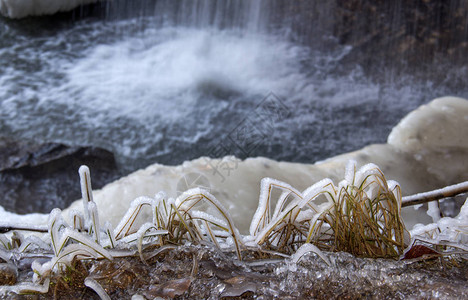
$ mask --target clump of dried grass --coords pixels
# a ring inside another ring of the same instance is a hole
[[[262,184],[262,191],[258,208],[251,225],[250,232],[256,243],[267,249],[292,254],[304,243],[312,243],[322,250],[331,251],[345,251],[355,255],[375,258],[388,257],[396,258],[401,255],[409,240],[409,235],[401,218],[401,195],[400,188],[396,182],[386,180],[382,172],[376,165],[369,164],[356,171],[356,162],[351,162],[348,166],[344,180],[336,187],[330,179],[322,180],[301,193],[287,184],[270,179],[263,179]],[[276,209],[271,214],[271,207],[275,188],[280,190],[281,194],[276,202]]]
[[[341,251],[348,252],[354,255],[375,258],[396,258],[401,255],[409,242],[409,235],[401,218],[401,196],[400,187],[395,183],[390,182],[390,187],[381,170],[374,166],[369,166],[366,171],[354,176],[352,181],[339,187],[339,192],[336,198],[333,198],[333,206],[322,215],[315,225],[318,233],[311,241],[324,250],[331,251]]]

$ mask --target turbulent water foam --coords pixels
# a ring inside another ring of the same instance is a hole
[[[300,45],[277,33],[246,32],[242,30],[207,27],[164,26],[156,24],[151,17],[108,22],[79,22],[68,27],[32,37],[25,36],[10,26],[2,34],[5,45],[0,51],[0,58],[5,62],[0,74],[0,111],[3,134],[73,144],[91,144],[112,150],[125,170],[130,171],[156,161],[172,164],[203,155],[219,156],[230,153],[241,157],[262,155],[278,159],[309,162],[361,147],[366,144],[383,141],[393,125],[409,110],[443,92],[426,90],[426,86],[419,85],[398,87],[393,84],[376,84],[367,79],[358,66],[346,72],[338,72],[341,58],[349,52],[350,48],[336,45],[325,52]],[[211,150],[242,123],[269,92],[274,92],[289,112],[288,117],[274,122],[274,130],[256,141],[256,147],[247,150],[226,144],[227,153],[211,154]],[[380,121],[376,123],[369,119],[369,114]]]
[[[288,4],[284,1],[217,1],[209,0],[187,1],[134,1],[134,7],[128,7],[128,1],[121,0],[105,6],[106,17],[85,19],[77,22],[52,20],[52,27],[45,19],[20,22],[0,22],[2,44],[0,48],[0,116],[1,134],[9,137],[59,142],[74,145],[94,145],[113,151],[125,173],[153,163],[178,164],[185,160],[207,155],[217,157],[231,154],[241,157],[264,156],[280,160],[311,162],[356,149],[370,143],[383,142],[394,125],[408,112],[431,99],[447,94],[467,96],[467,90],[454,90],[442,85],[416,81],[411,78],[397,78],[385,73],[385,80],[377,83],[363,73],[359,65],[344,65],[343,60],[353,49],[349,46],[340,45],[333,36],[330,22],[320,19],[321,24],[312,23],[307,33],[299,34],[293,30],[294,16],[284,12],[298,8],[300,4]],[[256,109],[271,92],[280,103],[285,115],[270,122],[265,129]],[[245,141],[238,140],[243,130],[249,128],[258,134]],[[314,44],[300,44],[305,40],[315,40]],[[458,75],[458,68],[449,73]]]
[[[137,119],[149,120],[155,116],[172,121],[190,116],[198,99],[211,97],[220,102],[239,96],[265,95],[273,90],[284,95],[308,85],[307,76],[299,71],[301,59],[307,58],[307,49],[271,37],[258,35],[245,36],[231,31],[205,30],[181,28],[166,28],[159,30],[149,30],[137,38],[131,38],[109,45],[100,45],[91,50],[89,55],[67,70],[68,86],[80,94],[75,101],[86,100],[78,105],[120,115],[127,115]]]

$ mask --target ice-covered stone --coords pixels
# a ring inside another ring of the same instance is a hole
[[[468,101],[462,98],[450,97],[442,97],[434,100],[428,104],[420,107],[406,116],[391,132],[388,138],[388,143],[403,152],[408,153],[425,165],[427,172],[434,176],[443,185],[447,185],[460,182],[468,179],[468,141],[466,137],[468,136]]]
[[[0,13],[7,17],[14,18],[22,18],[27,16],[36,15],[42,15],[53,14],[59,12],[68,11],[73,9],[81,5],[93,3],[104,0],[0,0]]]

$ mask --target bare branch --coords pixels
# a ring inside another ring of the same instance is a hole
[[[461,183],[445,187],[444,188],[431,191],[408,196],[402,198],[402,207],[410,206],[429,202],[438,200],[449,197],[453,197],[460,194],[468,192],[468,181],[466,181]]]

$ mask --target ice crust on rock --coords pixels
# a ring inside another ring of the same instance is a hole
[[[388,138],[388,143],[403,152],[410,154],[416,159],[426,166],[426,170],[441,183],[441,187],[467,180],[468,180],[468,142],[467,138],[468,132],[468,101],[464,99],[455,97],[442,97],[434,100],[426,105],[422,106],[410,113],[393,128]],[[450,172],[446,171],[450,168]]]
[[[0,0],[0,13],[5,16],[11,18],[22,18],[27,16],[48,15],[71,10],[79,6],[94,3],[100,1],[106,1],[104,0]]]

